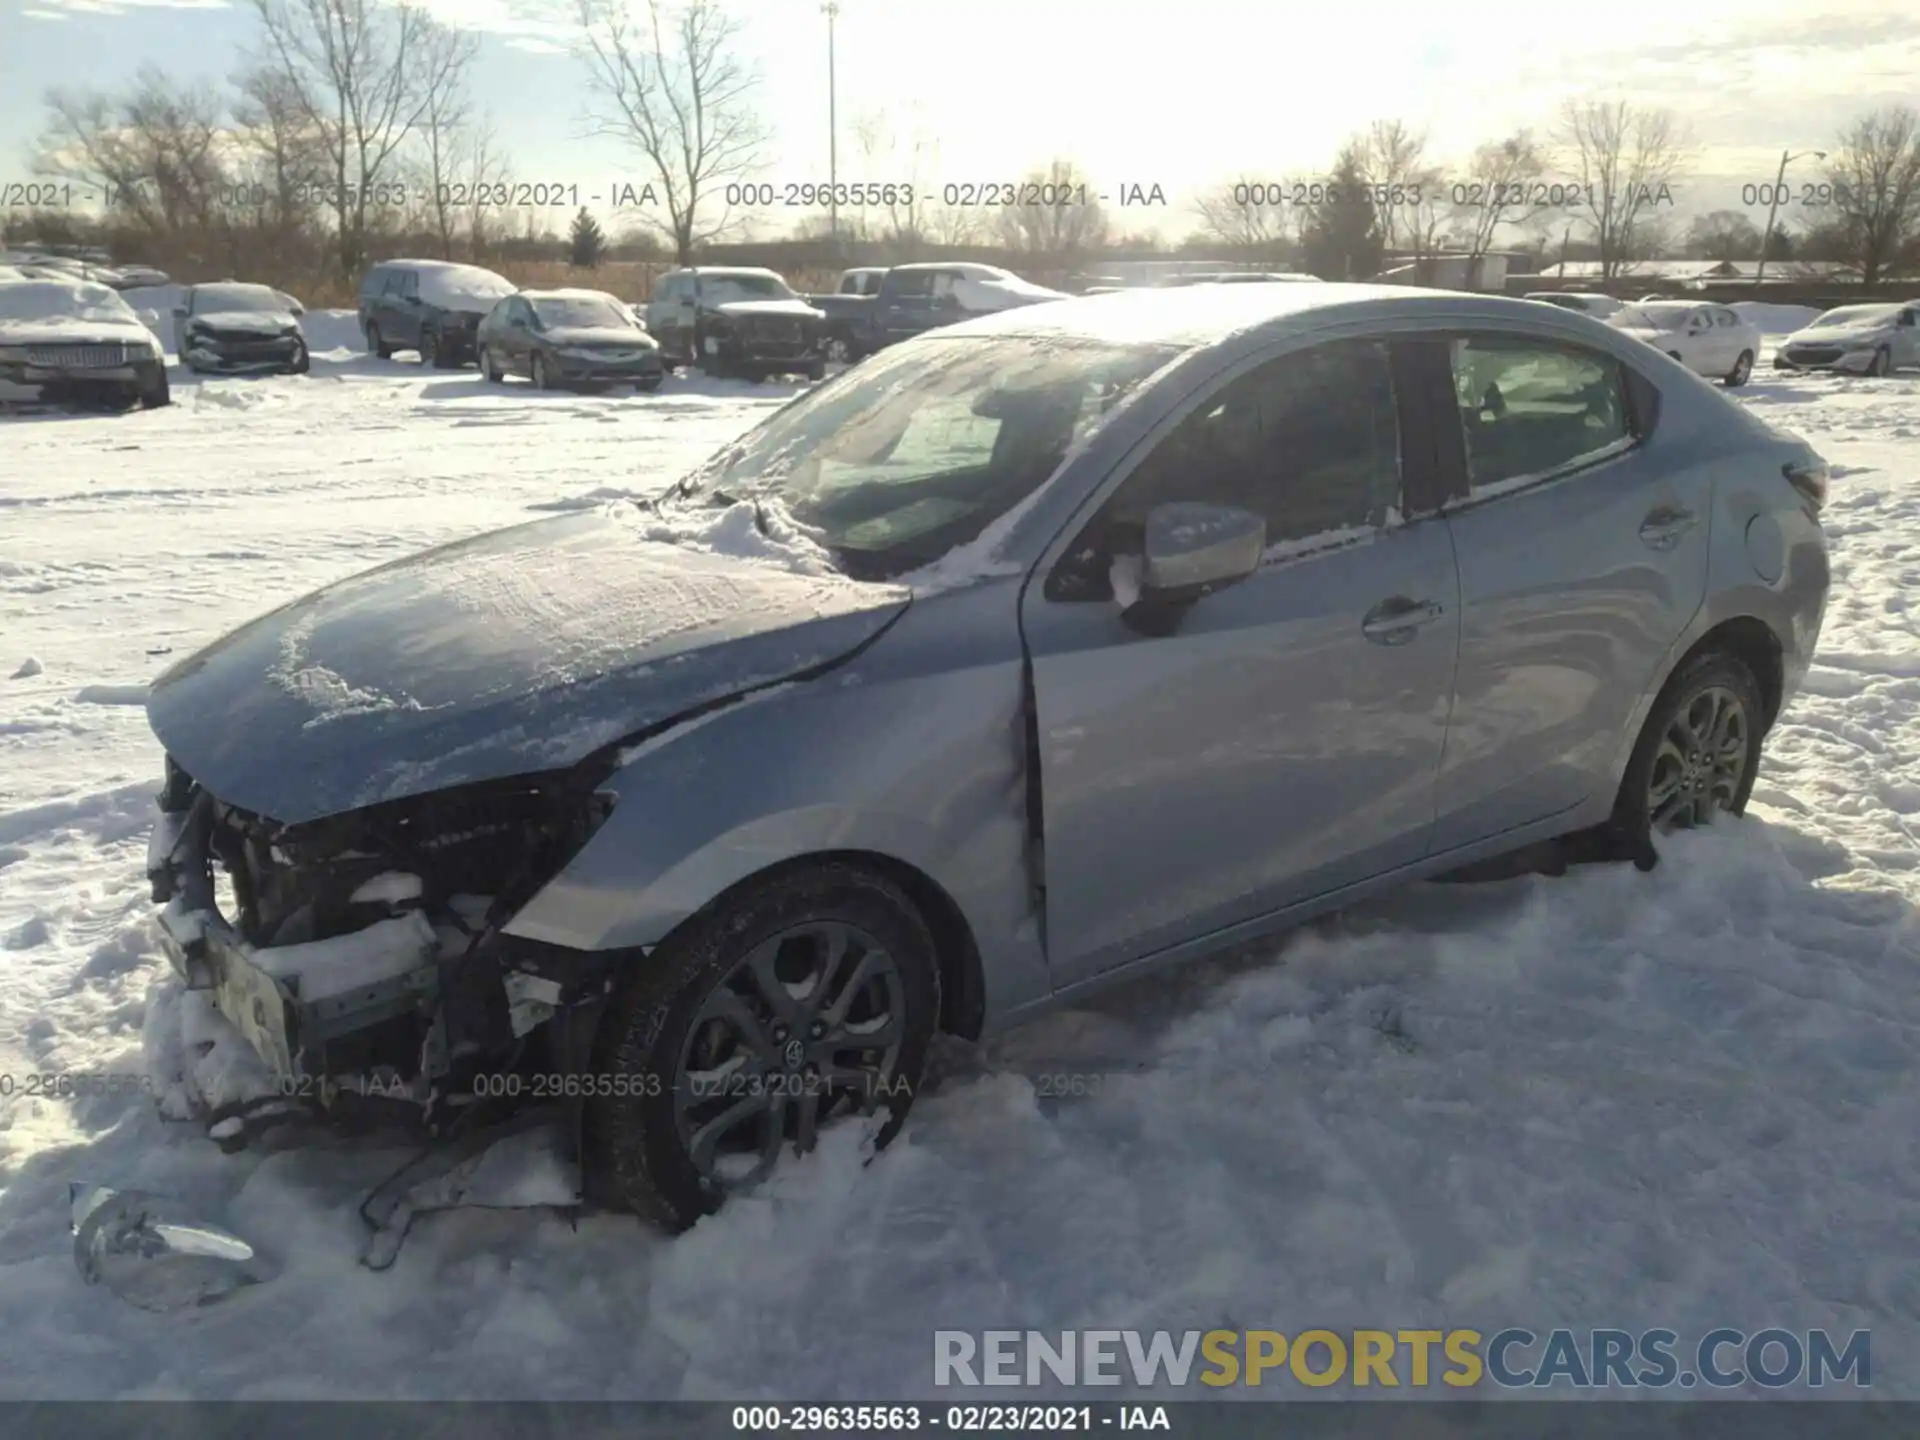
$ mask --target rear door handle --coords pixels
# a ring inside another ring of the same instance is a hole
[[[1699,521],[1692,511],[1677,507],[1659,507],[1647,515],[1639,529],[1640,538],[1652,549],[1663,551],[1672,549]]]
[[[1420,629],[1440,619],[1444,613],[1444,607],[1436,601],[1417,601],[1400,595],[1381,602],[1370,610],[1363,619],[1362,632],[1373,643],[1389,646],[1403,644],[1413,639]]]

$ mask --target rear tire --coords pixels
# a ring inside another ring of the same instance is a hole
[[[941,1005],[935,947],[929,928],[907,895],[888,879],[844,862],[800,866],[749,884],[736,895],[695,917],[643,960],[600,1022],[593,1059],[594,1087],[583,1113],[583,1153],[590,1194],[678,1231],[718,1208],[733,1188],[753,1182],[791,1148],[810,1149],[819,1121],[865,1105],[885,1117],[875,1143],[884,1147],[899,1131],[920,1081]],[[696,1076],[751,1076],[751,1084],[691,1101]],[[834,1042],[884,1033],[890,1043],[864,1047]],[[805,1065],[822,1064],[835,1074],[793,1069],[803,1051]],[[758,1160],[760,1173],[727,1176]]]
[[[1890,374],[1892,370],[1890,349],[1883,346],[1877,350],[1866,372],[1867,377],[1881,378]]]
[[[532,385],[538,390],[545,391],[553,389],[552,378],[545,357],[536,353],[531,360],[530,375]]]
[[[505,378],[495,364],[491,350],[485,346],[481,346],[477,354],[478,367],[485,382],[493,384],[502,384]]]
[[[393,351],[391,346],[387,344],[377,323],[369,322],[365,329],[365,338],[368,351],[381,360],[391,359]]]
[[[439,338],[435,331],[427,327],[422,327],[417,352],[420,365],[424,368],[444,368],[439,353]]]
[[[1767,724],[1759,684],[1745,663],[1724,651],[1709,650],[1684,663],[1667,682],[1651,708],[1624,775],[1609,826],[1621,850],[1644,872],[1658,864],[1652,836],[1711,822],[1718,813],[1743,814],[1754,783]]]
[[[1732,371],[1723,379],[1727,388],[1738,388],[1747,384],[1751,376],[1754,360],[1753,352],[1743,351]]]

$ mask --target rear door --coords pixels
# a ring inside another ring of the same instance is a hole
[[[1896,321],[1893,361],[1896,366],[1920,366],[1920,305],[1910,305],[1901,312]]]
[[[389,341],[398,348],[413,348],[419,344],[421,336],[421,308],[418,273],[412,270],[395,270],[390,274],[387,289],[386,323],[383,327]]]
[[[936,271],[894,271],[886,277],[877,301],[879,308],[878,327],[883,343],[894,343],[921,333],[931,327]]]
[[[1438,790],[1437,853],[1568,811],[1608,785],[1634,709],[1705,597],[1711,491],[1708,459],[1680,468],[1652,452],[1650,386],[1605,352],[1527,335],[1491,332],[1452,334],[1426,351],[1454,377],[1456,424],[1440,427],[1442,465],[1449,475],[1448,523],[1458,561],[1461,596],[1459,670]]]
[[[1202,389],[1131,457],[1117,486],[1024,595],[1021,620],[1031,659],[1041,776],[1047,942],[1055,983],[1063,985],[1422,858],[1427,849],[1452,686],[1458,618],[1453,551],[1438,517],[1404,522],[1408,486],[1431,479],[1431,451],[1423,432],[1408,437],[1387,347],[1356,339],[1242,364]],[[1254,510],[1267,520],[1268,559],[1251,577],[1198,599],[1168,630],[1134,628],[1122,615],[1145,516],[1156,504],[1200,500]]]

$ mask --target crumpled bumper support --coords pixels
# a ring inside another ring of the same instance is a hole
[[[161,814],[149,842],[147,870],[155,902],[165,904],[158,921],[163,949],[190,989],[210,990],[215,1007],[241,1033],[273,1074],[283,1093],[309,1093],[305,1083],[326,1079],[319,1063],[326,1042],[408,1012],[436,1013],[439,1005],[438,945],[429,926],[388,921],[394,953],[393,974],[318,998],[302,999],[298,978],[282,978],[273,959],[297,947],[255,947],[234,930],[219,910],[213,885],[211,851],[215,801],[201,790],[183,796],[171,777],[161,797]]]

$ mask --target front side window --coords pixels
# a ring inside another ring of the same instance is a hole
[[[934,272],[914,271],[912,272],[896,272],[895,281],[895,295],[900,298],[926,298],[933,294],[935,279]]]
[[[1471,492],[1477,494],[1596,460],[1633,443],[1630,411],[1620,363],[1599,353],[1523,337],[1488,336],[1457,339],[1451,345],[1453,377],[1465,439]]]
[[[1048,593],[1058,599],[1105,599],[1111,594],[1109,570],[1114,558],[1141,553],[1147,516],[1156,506],[1177,502],[1200,502],[1246,509],[1264,518],[1268,545],[1308,550],[1384,524],[1401,506],[1401,453],[1397,409],[1388,347],[1375,341],[1338,342],[1267,361],[1222,386],[1162,437],[1103,507],[1057,571]]]
[[[709,304],[721,305],[740,302],[774,300],[793,298],[793,293],[777,275],[746,274],[702,275],[701,280],[702,298]]]

